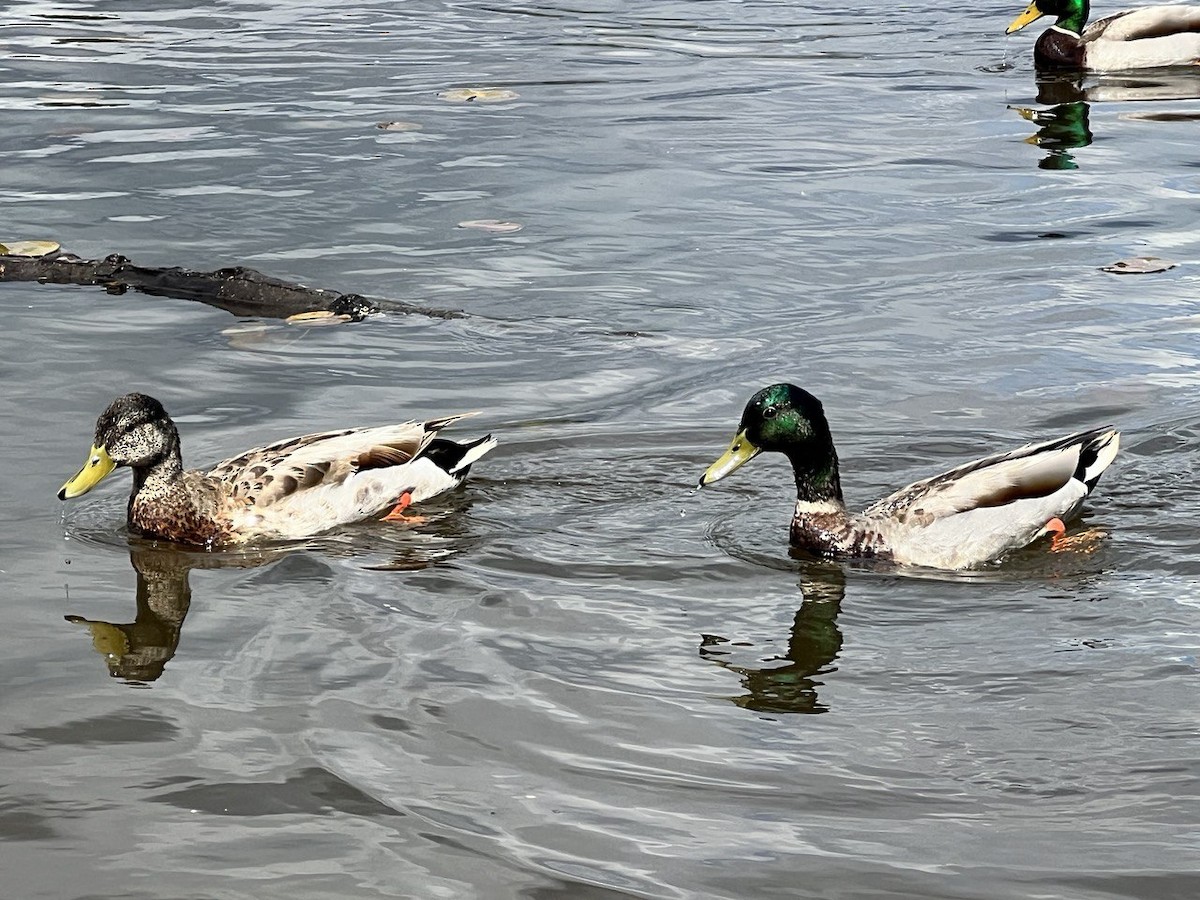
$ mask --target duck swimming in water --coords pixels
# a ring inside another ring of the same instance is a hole
[[[879,559],[905,565],[952,569],[976,567],[1025,546],[1047,533],[1061,534],[1062,521],[1074,516],[1118,451],[1120,433],[1104,427],[989,456],[904,487],[854,515],[844,505],[837,455],[821,401],[796,385],[781,383],[760,390],[748,402],[730,448],[700,477],[700,488],[722,479],[762,452],[782,452],[793,466],[797,498],[790,530],[791,544],[822,556]]]
[[[291,438],[254,449],[220,463],[205,472],[183,470],[178,429],[158,400],[137,392],[115,399],[97,420],[94,443],[82,468],[57,494],[63,500],[84,495],[118,467],[130,467],[134,477],[128,509],[128,526],[143,535],[211,549],[261,539],[297,539],[391,511],[389,518],[400,518],[407,505],[429,499],[462,484],[472,464],[497,446],[491,435],[460,443],[438,437],[439,430],[467,416],[459,415],[397,424],[330,431]]]
[[[1028,7],[1007,27],[1006,34],[1013,34],[1044,16],[1056,16],[1056,22],[1038,37],[1034,51],[1035,67],[1044,70],[1124,71],[1173,66],[1192,66],[1200,64],[1200,7],[1185,5],[1154,5],[1118,12],[1086,25],[1089,15],[1089,0],[1032,0]]]

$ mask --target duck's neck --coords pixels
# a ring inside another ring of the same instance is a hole
[[[133,468],[133,483],[130,501],[130,510],[138,497],[163,497],[171,494],[180,486],[183,469],[178,445],[174,444],[157,460],[146,466]]]
[[[795,478],[798,506],[811,504],[814,509],[823,508],[827,510],[844,508],[844,504],[836,451],[830,441],[826,451],[815,457],[811,454],[799,455],[789,455]]]
[[[1089,6],[1089,0],[1077,0],[1069,5],[1068,11],[1060,15],[1054,24],[1059,28],[1077,35],[1081,35],[1090,13]]]

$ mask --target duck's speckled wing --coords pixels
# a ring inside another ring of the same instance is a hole
[[[366,470],[393,467],[408,463],[425,449],[440,429],[471,414],[466,414],[425,421],[315,433],[256,448],[219,463],[207,472],[207,476],[224,484],[231,499],[242,505],[250,505],[260,510],[296,496],[299,492],[321,487],[331,488],[344,484],[352,475]]]
[[[1080,482],[1080,497],[1085,496],[1116,454],[1119,435],[1111,429],[1103,428],[1074,434],[1055,440],[989,456],[903,488],[875,503],[864,512],[866,518],[888,518],[905,525],[925,526],[937,520],[970,510],[1003,506],[1020,500],[1046,497],[1059,491],[1074,479]]]

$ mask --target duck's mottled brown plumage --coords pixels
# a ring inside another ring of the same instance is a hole
[[[129,501],[128,524],[142,534],[183,544],[212,546],[231,542],[233,510],[238,503],[219,482],[198,472],[182,472],[177,479],[164,483],[149,482],[134,490]]]
[[[117,465],[133,469],[133,485],[128,508],[128,526],[141,534],[184,544],[212,547],[262,538],[298,538],[382,513],[407,493],[415,503],[454,487],[464,479],[472,463],[496,445],[490,436],[462,443],[435,438],[439,430],[464,416],[307,434],[251,450],[219,463],[208,472],[183,471],[177,429],[158,401],[141,394],[131,394],[114,401],[98,419],[93,452],[83,470],[60,491],[61,499],[87,492]]]
[[[879,530],[856,522],[842,510],[832,512],[795,512],[790,527],[790,541],[792,545],[818,556],[864,559],[893,560],[893,554]]]

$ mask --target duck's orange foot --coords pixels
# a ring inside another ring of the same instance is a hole
[[[405,515],[403,511],[410,506],[413,500],[411,491],[405,491],[398,499],[397,505],[386,515],[380,521],[397,522],[408,524],[419,524],[427,521],[427,517]]]
[[[1051,537],[1051,552],[1057,552],[1065,548],[1066,541],[1065,534],[1066,530],[1064,522],[1058,517],[1054,517],[1043,526],[1042,534],[1049,534]]]

